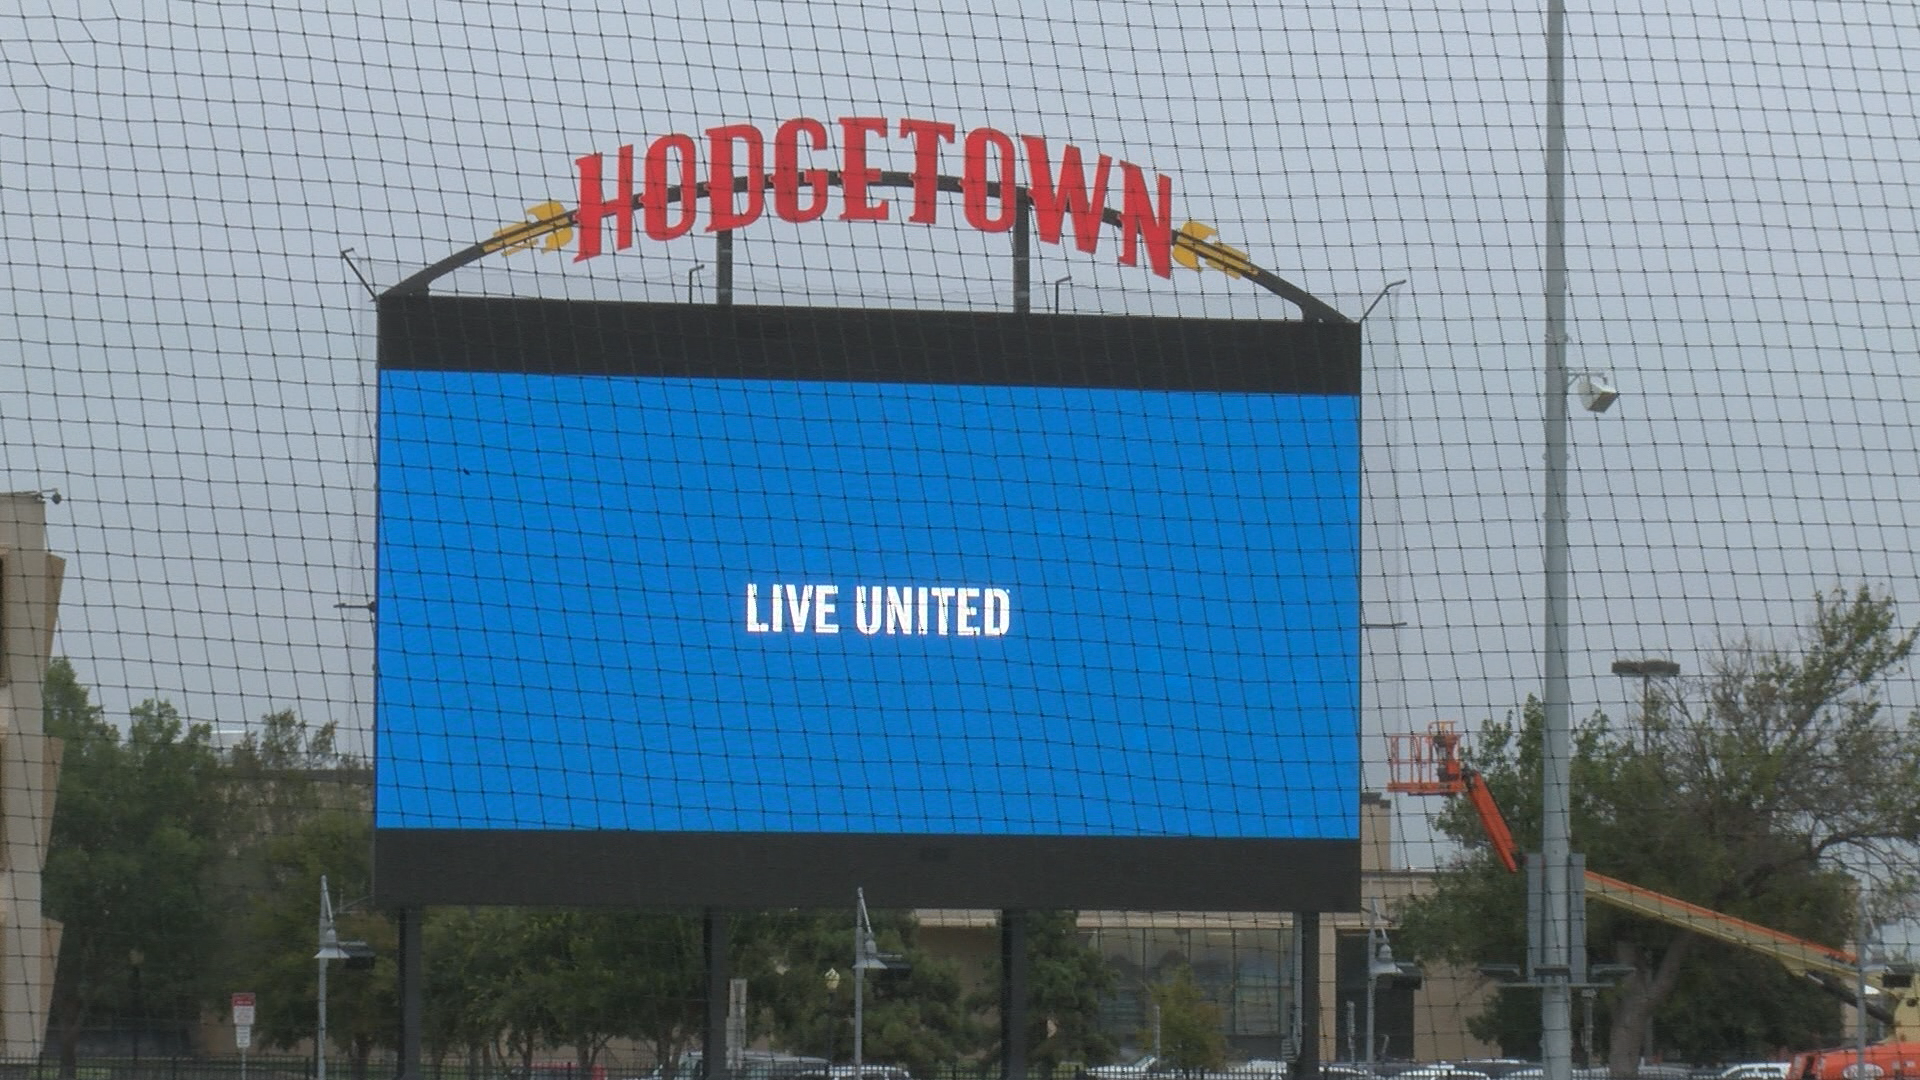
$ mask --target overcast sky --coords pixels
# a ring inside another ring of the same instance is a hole
[[[1072,141],[1173,177],[1179,219],[1200,219],[1263,265],[1357,317],[1388,282],[1406,279],[1367,319],[1368,622],[1407,625],[1370,633],[1366,755],[1380,784],[1381,732],[1503,713],[1539,686],[1543,16],[1531,6],[1240,2],[1022,5],[981,3],[721,3],[635,13],[627,3],[161,3],[28,0],[0,18],[0,291],[0,489],[59,489],[52,543],[71,558],[59,644],[113,715],[152,695],[226,731],[283,707],[364,732],[369,718],[372,505],[372,305],[354,270],[382,288],[554,198],[571,204],[575,156],[720,124],[848,115],[915,116]],[[1636,690],[1606,673],[1616,656],[1665,655],[1696,672],[1726,642],[1787,640],[1820,590],[1866,583],[1894,594],[1908,623],[1920,617],[1913,529],[1920,516],[1917,338],[1920,15],[1910,2],[1572,5],[1569,17],[1571,365],[1605,374],[1624,394],[1609,414],[1572,416],[1575,709],[1621,713]],[[949,204],[940,224],[756,224],[739,242],[739,302],[1004,308],[1005,240],[957,227]],[[711,242],[688,238],[578,265],[551,253],[495,258],[442,283],[452,291],[674,299],[710,298]],[[1292,306],[1215,272],[1161,279],[1098,254],[1039,248],[1040,305],[1090,312],[1294,317]]]

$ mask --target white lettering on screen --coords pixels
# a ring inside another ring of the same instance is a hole
[[[853,587],[854,629],[863,636],[920,636],[1003,637],[1010,632],[1014,616],[1011,590],[988,586],[903,586],[857,585]],[[748,634],[838,634],[841,630],[839,597],[842,590],[838,584],[770,582],[763,596],[761,583],[751,581],[744,586],[744,628]]]

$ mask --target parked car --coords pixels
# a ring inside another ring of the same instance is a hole
[[[837,1064],[811,1068],[791,1075],[793,1080],[914,1080],[909,1071],[897,1065],[863,1064],[857,1068],[850,1064]]]
[[[1438,1062],[1417,1066],[1395,1074],[1394,1080],[1493,1080],[1492,1076],[1486,1071],[1451,1062]]]
[[[1791,1063],[1770,1061],[1741,1063],[1730,1065],[1716,1074],[1715,1080],[1785,1080]]]
[[[583,1071],[576,1061],[537,1061],[532,1063],[529,1080],[607,1080],[607,1070],[605,1064],[595,1064],[590,1069]]]
[[[1084,1080],[1141,1080],[1148,1075],[1159,1061],[1158,1057],[1150,1053],[1137,1054],[1117,1063],[1085,1067],[1077,1074]]]
[[[743,1053],[741,1066],[734,1074],[735,1080],[799,1080],[804,1074],[813,1073],[823,1077],[832,1064],[824,1058],[801,1056],[776,1051],[748,1050]],[[656,1067],[641,1080],[703,1080],[703,1052],[691,1051],[682,1055],[672,1068]]]
[[[822,1058],[761,1051],[747,1051],[741,1069],[734,1074],[737,1080],[797,1080],[802,1075],[831,1067],[829,1062]]]
[[[1254,1059],[1229,1065],[1218,1070],[1183,1070],[1164,1059],[1151,1054],[1137,1054],[1122,1062],[1081,1068],[1076,1074],[1077,1080],[1287,1080],[1289,1068],[1287,1062],[1271,1059]]]
[[[1289,1068],[1286,1062],[1270,1059],[1259,1059],[1229,1064],[1219,1069],[1182,1069],[1163,1059],[1155,1063],[1146,1075],[1147,1080],[1287,1080]]]
[[[1478,1058],[1454,1061],[1449,1064],[1474,1071],[1484,1073],[1495,1080],[1505,1080],[1509,1077],[1533,1075],[1537,1076],[1543,1074],[1543,1067],[1537,1062],[1516,1058]]]

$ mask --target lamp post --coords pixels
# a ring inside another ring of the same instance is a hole
[[[1374,1064],[1376,1053],[1376,1003],[1377,985],[1380,978],[1397,974],[1398,966],[1393,957],[1391,948],[1383,934],[1374,931],[1369,934],[1370,938],[1378,937],[1370,951],[1366,990],[1366,1006],[1365,1031],[1366,1045],[1363,1060],[1368,1066]]]
[[[1374,901],[1370,906],[1368,963],[1366,983],[1366,1016],[1365,1023],[1366,1047],[1363,1062],[1372,1066],[1378,1053],[1375,1017],[1377,986],[1380,979],[1410,980],[1410,985],[1417,987],[1422,973],[1418,964],[1398,961],[1393,954],[1378,901]]]
[[[1368,961],[1366,985],[1365,1047],[1363,1060],[1368,1066],[1374,1062],[1376,1051],[1376,996],[1378,979],[1396,974],[1398,969],[1385,933],[1380,926],[1380,913],[1378,901],[1369,904]]]
[[[853,1059],[855,1080],[863,1080],[863,990],[865,974],[870,970],[884,970],[889,966],[878,949],[864,897],[864,888],[856,888],[855,957],[853,968],[854,990],[854,1028]]]
[[[1544,546],[1542,812],[1543,913],[1541,961],[1549,975],[1541,976],[1542,1060],[1544,1080],[1572,1080],[1570,899],[1571,733],[1568,615],[1570,556],[1567,533],[1568,401],[1570,378],[1567,360],[1566,170],[1564,0],[1547,0],[1546,55],[1544,296],[1545,442]]]
[[[1870,1016],[1868,1010],[1868,981],[1869,894],[1863,878],[1858,890],[1858,923],[1855,948],[1856,958],[1856,990],[1858,1002],[1857,1016],[1855,1076],[1864,1079],[1869,1075],[1866,1070],[1866,1054]]]
[[[1639,678],[1642,684],[1642,712],[1641,723],[1643,750],[1649,745],[1647,722],[1652,702],[1651,683],[1654,678],[1668,679],[1678,677],[1682,669],[1677,662],[1663,658],[1649,658],[1635,659],[1624,658],[1613,661],[1611,671],[1615,676]]]
[[[315,1051],[315,1080],[326,1080],[327,1012],[327,987],[328,961],[337,959],[344,960],[351,956],[341,945],[338,939],[326,876],[322,875],[320,881],[320,904],[318,924],[318,949],[314,955],[317,965],[317,1025]]]

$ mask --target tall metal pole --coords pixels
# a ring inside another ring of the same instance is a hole
[[[1859,890],[1858,905],[1858,925],[1855,948],[1856,955],[1857,999],[1856,1063],[1855,1076],[1864,1078],[1869,1075],[1866,1070],[1869,1016],[1867,1008],[1867,948],[1869,919],[1868,894],[1863,882]]]
[[[1003,1050],[1001,1080],[1028,1080],[1029,987],[1028,918],[1025,909],[1003,909],[1000,913],[1001,985],[1001,1040]],[[1154,1055],[1159,1055],[1157,1020],[1154,1026]]]
[[[400,1007],[399,1080],[421,1080],[421,1051],[424,973],[423,954],[424,910],[419,907],[405,907],[398,910],[398,939],[397,988]]]
[[[336,944],[334,940],[331,908],[326,876],[322,874],[320,886],[320,909],[318,933],[321,954],[317,959],[317,1028],[315,1050],[316,1080],[326,1080],[327,1008],[327,980],[328,960],[325,954],[328,945]]]
[[[1545,147],[1546,190],[1544,354],[1545,479],[1544,512],[1544,723],[1542,759],[1542,842],[1545,914],[1542,945],[1542,1059],[1544,1080],[1570,1080],[1572,1074],[1570,901],[1571,731],[1568,607],[1570,588],[1567,488],[1569,382],[1566,322],[1566,159],[1564,43],[1565,19],[1564,0],[1547,0],[1547,97]]]
[[[1299,940],[1299,978],[1298,993],[1300,1020],[1300,1038],[1295,1050],[1295,1067],[1289,1074],[1297,1080],[1319,1080],[1321,1071],[1321,1039],[1322,1023],[1320,933],[1320,913],[1312,911],[1296,912],[1297,933]]]
[[[1366,1012],[1365,1029],[1366,1047],[1362,1061],[1369,1065],[1373,1064],[1375,1057],[1375,1016],[1377,985],[1377,978],[1369,969],[1366,986]]]
[[[706,1020],[702,1046],[702,1069],[705,1080],[729,1080],[731,1065],[728,1023],[730,1012],[730,916],[726,911],[709,908],[703,912],[703,954],[706,972]]]

